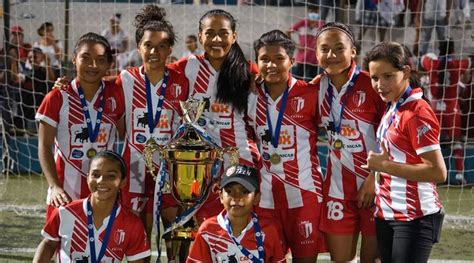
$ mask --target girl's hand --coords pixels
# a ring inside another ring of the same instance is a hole
[[[385,172],[384,167],[385,162],[390,160],[389,159],[389,155],[387,150],[384,144],[383,143],[381,144],[382,152],[378,153],[371,151],[368,154],[367,160],[367,164],[361,166],[362,168],[372,170],[374,171]]]
[[[373,171],[371,171],[359,190],[357,196],[357,204],[358,208],[361,208],[368,209],[374,205],[375,195],[375,176]]]
[[[58,77],[54,84],[53,89],[57,89],[66,90],[67,86],[69,82],[69,81],[68,77],[63,76],[63,77]]]
[[[51,196],[51,203],[54,207],[59,208],[57,207],[63,206],[71,202],[72,201],[68,194],[64,191],[64,189],[58,186],[54,187],[52,187]]]

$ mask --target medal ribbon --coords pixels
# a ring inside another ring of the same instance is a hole
[[[90,198],[87,201],[87,216],[89,244],[90,251],[91,257],[91,263],[101,262],[102,257],[105,255],[106,250],[114,221],[115,221],[118,208],[117,202],[115,203],[110,215],[108,223],[105,231],[106,231],[98,257],[96,257],[95,242],[96,239],[94,234],[94,230],[95,226],[94,226],[92,214],[93,214],[92,209]],[[98,235],[97,239],[100,237]]]
[[[346,105],[346,101],[348,96],[352,89],[355,85],[355,81],[356,81],[360,73],[360,69],[358,65],[355,67],[355,71],[351,78],[349,82],[348,87],[345,93],[343,100],[341,100],[341,109],[339,119],[339,121],[337,122],[332,110],[333,96],[333,87],[330,83],[327,88],[328,96],[328,101],[330,109],[330,113],[333,120],[334,126],[334,131],[337,135],[338,134],[340,133],[343,115],[344,110]]]
[[[159,98],[157,106],[157,109],[155,113],[155,117],[153,117],[152,101],[151,86],[151,85],[150,81],[145,73],[146,99],[147,99],[148,123],[150,134],[150,136],[152,136],[154,129],[158,123],[160,119],[162,111],[162,108],[166,91],[166,90],[169,74],[168,70],[165,68],[164,74],[162,82],[160,89]]]
[[[401,106],[401,104],[405,102],[408,97],[409,97],[412,90],[413,89],[409,86],[408,86],[405,91],[403,95],[399,99],[395,105],[395,107],[389,117],[385,126],[381,125],[378,131],[377,138],[378,143],[379,141],[379,147],[380,151],[381,149],[382,138],[386,138],[386,134],[393,121],[394,120],[399,107]],[[389,110],[392,104],[390,101],[387,106],[385,113],[386,115]]]
[[[99,105],[97,109],[97,113],[96,124],[93,128],[92,123],[92,122],[89,111],[87,102],[85,98],[84,93],[82,89],[78,84],[77,88],[82,107],[84,114],[85,119],[88,130],[88,137],[90,141],[90,143],[94,143],[96,139],[99,132],[103,112],[104,100],[104,94],[105,86],[102,82],[101,88],[100,86],[101,90],[99,97]]]
[[[265,256],[264,246],[263,239],[263,235],[259,224],[257,215],[253,212],[252,213],[251,212],[252,216],[253,225],[255,232],[255,236],[257,245],[258,257],[254,255],[238,242],[234,236],[233,236],[228,217],[227,213],[225,216],[225,222],[227,231],[229,235],[242,253],[253,262],[256,263],[260,262],[264,262]]]
[[[283,117],[285,110],[287,102],[289,90],[289,87],[286,88],[283,94],[283,96],[281,100],[280,108],[278,116],[274,134],[273,133],[273,129],[269,111],[268,102],[270,95],[269,95],[267,87],[265,85],[266,105],[265,103],[266,109],[266,116],[269,129],[272,134],[271,139],[271,143],[275,149],[277,149],[279,142],[280,133]]]

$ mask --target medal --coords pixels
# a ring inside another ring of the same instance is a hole
[[[275,165],[280,163],[281,162],[281,158],[278,153],[273,153],[270,157],[270,162]]]
[[[333,145],[334,149],[339,150],[343,148],[343,143],[341,139],[336,139],[333,143]]]
[[[98,151],[93,148],[91,148],[87,150],[86,155],[89,159],[91,159],[96,156],[97,152]]]
[[[281,127],[282,125],[283,117],[286,107],[289,91],[289,87],[286,88],[282,96],[280,107],[278,114],[277,121],[275,125],[275,130],[273,131],[269,107],[268,106],[268,99],[270,96],[266,87],[265,88],[265,94],[266,102],[265,100],[266,112],[266,119],[271,136],[271,143],[276,152],[278,148]],[[281,158],[278,153],[274,152],[270,157],[270,162],[275,165],[281,163]]]

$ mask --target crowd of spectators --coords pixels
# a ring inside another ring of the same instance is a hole
[[[306,2],[287,0],[239,0],[234,4],[251,5],[300,5],[304,2],[308,7],[305,12],[306,16],[286,29],[287,34],[297,42],[297,50],[292,74],[298,79],[309,80],[321,72],[315,54],[315,34],[328,20],[341,19],[349,4],[355,11],[355,25],[359,30],[359,42],[366,40],[367,30],[372,29],[377,30],[376,36],[378,41],[388,40],[386,32],[394,27],[415,26],[416,38],[413,48],[415,66],[419,64],[419,58],[431,51],[432,32],[436,31],[437,42],[447,39],[450,26],[456,27],[460,25],[467,29],[471,26],[469,1],[465,0],[353,0],[349,1],[317,0]],[[2,58],[9,58],[0,60],[2,87],[0,91],[3,126],[10,135],[36,134],[36,127],[34,113],[45,95],[51,88],[55,79],[61,75],[63,52],[62,41],[55,36],[53,23],[45,22],[37,29],[38,39],[31,44],[24,42],[25,33],[31,36],[31,32],[25,32],[22,27],[15,25],[10,28],[10,44],[7,51],[2,51]],[[109,76],[114,76],[124,69],[141,64],[137,51],[129,46],[129,35],[120,25],[122,15],[114,12],[109,19],[111,25],[100,33],[110,42],[115,59],[109,71]],[[471,108],[471,98],[474,97],[472,90],[472,73],[470,68],[461,72],[459,83],[452,84],[458,86],[459,110],[462,116],[462,139],[474,139],[474,114]],[[184,40],[185,51],[178,55],[174,54],[168,58],[168,63],[193,54],[203,54],[196,35],[187,35]],[[462,57],[451,55],[444,58],[445,60],[468,59],[470,54],[463,52]],[[418,70],[429,78],[429,71],[417,66]],[[448,69],[436,68],[436,72]],[[433,52],[438,56],[439,52]]]

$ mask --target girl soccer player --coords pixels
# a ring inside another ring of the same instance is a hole
[[[436,183],[440,183],[445,181],[447,173],[439,142],[440,126],[434,113],[430,106],[423,98],[423,91],[417,87],[415,82],[410,83],[411,71],[408,51],[399,44],[392,42],[384,42],[377,45],[366,55],[365,62],[368,67],[373,88],[388,105],[380,126],[377,131],[377,135],[380,145],[380,153],[369,152],[365,168],[377,171],[376,196],[376,223],[378,247],[382,262],[427,262],[433,245],[438,242],[443,217],[442,208],[436,189]]]
[[[319,107],[321,115],[321,126],[325,127],[328,135],[329,148],[327,172],[323,186],[324,191],[324,202],[320,229],[325,233],[326,241],[332,260],[338,262],[346,262],[355,260],[359,233],[363,234],[360,256],[362,262],[374,262],[376,255],[376,248],[375,227],[372,207],[374,200],[374,175],[359,167],[366,161],[368,151],[376,149],[376,141],[375,132],[378,126],[386,104],[379,98],[372,88],[368,74],[360,70],[354,59],[356,55],[356,49],[353,34],[346,25],[339,23],[328,23],[322,27],[317,36],[316,56],[324,72],[312,81],[319,87]]]
[[[215,143],[222,147],[232,146],[238,148],[240,156],[240,162],[247,165],[254,166],[259,157],[256,144],[249,135],[248,125],[245,120],[245,111],[247,104],[250,84],[252,80],[250,73],[250,64],[245,58],[241,49],[237,42],[236,21],[232,15],[224,10],[216,9],[205,12],[199,22],[199,40],[205,51],[205,55],[192,55],[169,66],[184,73],[189,82],[190,90],[189,97],[205,101],[206,105],[202,116],[196,123],[211,136]],[[197,213],[197,218],[201,220],[218,214],[223,208],[217,194],[213,194]],[[227,160],[222,167],[229,166]]]
[[[44,238],[38,247],[33,262],[49,262],[58,248],[57,258],[59,262],[121,262],[125,256],[128,262],[143,262],[143,258],[150,256],[150,249],[146,242],[146,234],[139,218],[127,209],[123,209],[119,200],[120,190],[126,183],[126,166],[120,155],[112,151],[107,150],[98,153],[91,161],[90,169],[87,178],[87,183],[91,193],[88,198],[75,201],[54,211],[42,231]]]
[[[317,151],[317,126],[319,121],[318,102],[318,94],[315,86],[296,79],[291,76],[290,70],[294,62],[293,56],[296,44],[285,34],[278,30],[273,30],[262,35],[254,44],[257,63],[263,82],[257,89],[257,95],[252,94],[249,100],[248,112],[249,118],[254,122],[254,129],[260,140],[260,151],[262,155],[263,166],[260,170],[261,180],[261,199],[258,205],[257,213],[262,218],[272,220],[277,223],[280,232],[286,244],[291,250],[293,262],[316,262],[318,253],[324,251],[324,240],[319,230],[319,225],[322,197],[322,178]]]
[[[114,87],[114,84],[102,81],[112,60],[112,55],[109,44],[105,38],[95,33],[87,33],[79,38],[74,49],[73,63],[78,76],[63,89],[55,89],[47,95],[37,111],[36,118],[39,122],[39,138],[38,153],[41,166],[49,185],[47,200],[47,220],[53,208],[67,204],[73,200],[87,197],[89,193],[86,180],[90,159],[99,151],[107,149],[113,149],[118,135],[118,126],[124,113],[124,100],[122,92]]]
[[[130,99],[125,102],[126,115],[125,122],[127,135],[123,155],[126,162],[128,175],[123,197],[123,205],[141,214],[148,235],[150,238],[153,224],[153,212],[155,183],[145,164],[143,156],[145,145],[150,139],[161,145],[167,144],[171,138],[180,121],[180,111],[179,101],[185,101],[188,95],[188,83],[184,75],[166,66],[166,60],[171,53],[176,39],[172,25],[165,18],[165,10],[155,5],[147,5],[135,18],[136,32],[135,36],[138,50],[143,62],[143,66],[131,68],[121,72],[115,84],[123,89],[125,96]],[[177,211],[170,195],[164,195],[164,202],[161,208],[165,225],[173,220],[176,216]],[[158,168],[158,161],[154,166]]]

